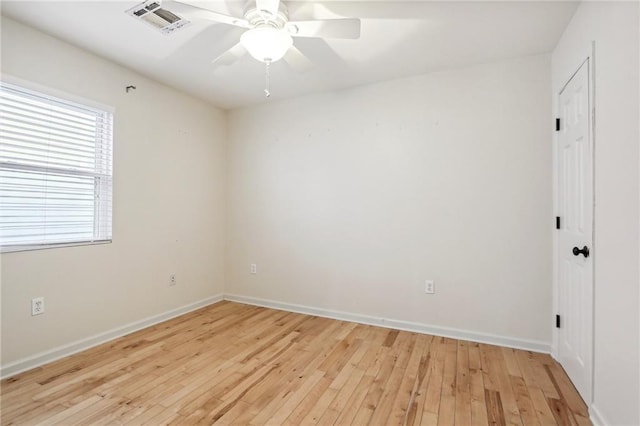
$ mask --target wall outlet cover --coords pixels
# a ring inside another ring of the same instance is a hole
[[[40,297],[36,298],[31,299],[31,315],[33,316],[40,315],[44,313],[44,297]]]
[[[425,283],[425,293],[428,294],[434,294],[435,292],[435,285],[433,280],[426,280]]]

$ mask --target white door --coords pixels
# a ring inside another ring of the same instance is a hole
[[[593,341],[593,149],[591,130],[591,111],[589,65],[588,59],[571,78],[559,95],[559,106],[560,128],[558,138],[558,212],[560,216],[560,226],[558,237],[558,307],[560,318],[560,327],[558,331],[558,353],[559,361],[588,405],[591,401]]]

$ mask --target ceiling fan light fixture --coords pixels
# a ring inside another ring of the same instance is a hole
[[[282,58],[293,44],[292,37],[284,30],[269,26],[261,26],[249,30],[242,34],[241,39],[242,44],[254,59],[263,62],[276,62]]]

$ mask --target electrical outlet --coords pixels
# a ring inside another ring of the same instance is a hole
[[[169,283],[170,286],[175,286],[176,284],[176,275],[174,274],[170,274],[170,278]]]
[[[428,294],[434,294],[435,292],[435,285],[433,280],[426,280],[425,283],[425,293]]]
[[[44,297],[40,297],[36,298],[31,299],[31,315],[33,316],[40,315],[44,313]]]
[[[255,264],[251,264],[250,266],[250,270],[251,274],[257,274],[257,265]]]

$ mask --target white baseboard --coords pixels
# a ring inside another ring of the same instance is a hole
[[[209,305],[219,302],[223,300],[223,295],[219,294],[166,312],[143,319],[99,334],[28,357],[19,360],[0,367],[0,378],[5,378],[79,352],[134,332]]]
[[[594,426],[605,426],[611,424],[607,422],[606,422],[597,407],[593,404],[589,407],[589,416],[591,421]]]
[[[313,307],[239,295],[225,294],[224,300],[293,312],[364,324],[408,331],[488,344],[503,346],[512,348],[544,353],[550,353],[550,343],[540,341],[528,340],[450,328],[433,326],[427,324],[383,318]]]

